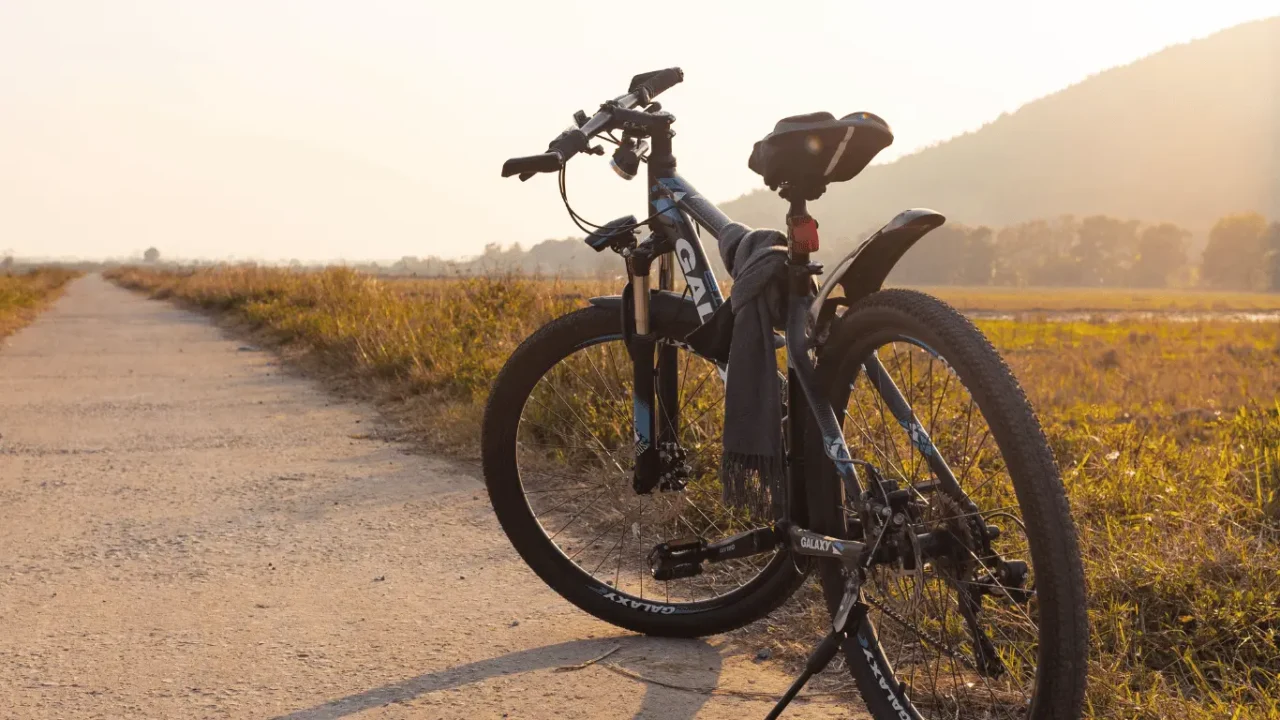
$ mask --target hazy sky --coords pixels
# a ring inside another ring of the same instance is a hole
[[[523,183],[498,177],[504,158],[541,152],[577,111],[624,92],[631,74],[678,64],[687,81],[661,98],[677,118],[676,152],[682,172],[713,200],[728,200],[761,185],[745,164],[752,144],[785,115],[825,109],[837,115],[865,109],[888,119],[898,138],[885,160],[946,139],[1108,67],[1277,11],[1275,0],[1223,0],[1205,3],[1094,1],[1046,2],[696,2],[640,4],[543,0],[515,2],[417,0],[155,0],[0,0],[0,249],[41,256],[126,256],[155,244],[168,257],[347,259],[474,255],[490,242],[526,244],[576,234],[556,196],[554,175]],[[644,185],[619,181],[602,158],[582,157],[570,165],[569,185],[576,210],[598,223],[643,210]],[[658,19],[636,9],[668,8],[680,14]]]

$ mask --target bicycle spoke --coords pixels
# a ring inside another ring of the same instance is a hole
[[[909,349],[906,353],[909,377],[904,377],[902,368],[903,363],[898,354],[898,346],[895,342],[892,346],[895,362],[895,366],[898,370],[900,390],[906,403],[908,412],[914,413],[916,404],[912,396],[914,381],[914,367],[912,361],[914,354]],[[911,459],[911,472],[910,479],[913,483],[918,474],[920,455],[913,443],[909,442],[910,447],[907,451]]]
[[[973,517],[1009,517],[1011,531],[1020,526],[1019,511],[1005,464],[984,416],[950,364],[912,342],[894,340],[879,348],[884,377],[897,385],[904,402],[933,443],[934,449],[959,470],[959,488],[940,486],[914,494],[926,512],[906,524],[907,532],[932,533],[941,528],[957,528],[958,565],[949,570],[947,555],[918,558],[912,568],[879,566],[874,570],[876,593],[883,594],[884,609],[873,606],[882,648],[899,679],[911,687],[911,698],[927,718],[1019,717],[1028,705],[1034,679],[1038,625],[1008,587],[993,581],[997,559],[1030,557],[1023,546],[980,553],[960,540]],[[850,441],[864,447],[864,458],[881,464],[882,474],[892,487],[914,487],[920,478],[932,476],[928,459],[889,410],[888,402],[862,367],[851,384],[850,399],[842,414]],[[996,652],[987,662],[1005,664],[1004,674],[992,677],[978,669],[983,646]],[[971,609],[960,604],[972,593],[975,600]],[[976,510],[967,511],[965,501],[978,503]],[[999,538],[1015,538],[1016,532],[1003,532]],[[1015,555],[999,555],[1013,548]]]
[[[593,441],[595,440],[599,450],[603,451],[606,455],[611,454],[609,450],[590,429],[586,424],[579,420],[579,424],[587,431]],[[548,412],[560,419],[564,422],[563,418],[557,413],[539,400],[530,395],[529,400],[533,401]],[[625,472],[621,466],[614,461],[614,464],[618,470]],[[562,433],[555,431],[567,440],[570,439]],[[561,398],[562,403],[566,401]]]
[[[619,547],[622,539],[623,535],[620,535],[618,540],[616,540],[609,550],[605,552],[600,561],[590,573],[594,576]],[[598,537],[604,537],[604,535],[611,533],[613,529],[621,525],[625,528],[625,522],[626,518],[624,517],[621,522],[615,523],[612,525],[603,533]],[[573,560],[574,556],[569,559]]]
[[[525,495],[536,494],[541,494],[559,492],[565,492],[575,490],[584,490],[598,489],[604,487],[604,485],[597,484],[597,485],[576,486],[567,488],[558,488],[531,490],[525,490]]]
[[[604,490],[595,495],[589,504],[577,512],[548,539],[553,540],[570,525],[572,524],[588,510],[595,506],[596,502],[604,495]]]
[[[724,401],[723,384],[712,382],[717,367],[676,344],[679,397],[680,414],[670,418],[693,471],[685,490],[638,495],[631,488],[632,463],[631,418],[620,410],[630,406],[629,395],[633,378],[623,344],[616,337],[594,345],[580,346],[545,373],[527,399],[521,413],[517,458],[523,491],[547,537],[568,558],[595,578],[639,600],[651,596],[677,603],[707,600],[741,588],[760,573],[774,553],[704,565],[703,574],[678,581],[651,582],[648,555],[655,543],[692,536],[715,539],[758,526],[737,520],[742,515],[723,504],[719,480],[721,410]]]

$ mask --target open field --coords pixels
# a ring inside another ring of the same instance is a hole
[[[961,310],[1034,314],[1052,312],[1137,312],[1160,313],[1280,313],[1280,293],[1255,293],[1200,290],[1087,288],[1018,288],[937,286],[917,288],[943,299]]]
[[[978,323],[1010,362],[1040,414],[1063,470],[1082,535],[1094,633],[1090,704],[1095,717],[1276,717],[1280,703],[1280,323],[1209,320],[1160,322],[1147,318],[1112,322],[987,320]],[[434,449],[474,457],[480,412],[487,387],[515,345],[541,323],[609,289],[601,283],[499,278],[385,281],[339,269],[306,274],[274,269],[242,267],[174,272],[125,269],[112,274],[118,283],[225,315],[281,345],[289,355],[372,398]],[[1073,291],[998,292],[940,291],[962,307],[1009,312],[1048,310],[1265,311],[1280,307],[1280,296]]]
[[[17,274],[0,274],[0,339],[29,322],[38,310],[58,295],[66,283],[79,273],[60,269],[44,269],[36,268]]]

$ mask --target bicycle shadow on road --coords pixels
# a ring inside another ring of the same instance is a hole
[[[628,682],[644,683],[645,693],[634,718],[668,718],[672,720],[692,720],[709,698],[708,693],[696,689],[716,687],[723,659],[717,650],[702,640],[676,640],[635,636],[618,636],[607,638],[578,640],[511,653],[493,658],[421,675],[276,717],[275,720],[334,720],[393,703],[404,703],[426,694],[474,684],[496,677],[517,675],[540,670],[574,673],[607,663],[641,675],[677,675],[659,678],[691,689],[683,690],[634,679]]]

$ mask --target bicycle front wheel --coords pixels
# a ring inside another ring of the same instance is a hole
[[[862,472],[863,496],[849,497],[828,461],[810,486],[810,521],[818,532],[879,543],[883,550],[861,586],[869,617],[844,647],[849,667],[873,715],[878,718],[1079,719],[1085,688],[1088,633],[1082,565],[1064,488],[1040,425],[1016,380],[990,343],[964,316],[936,298],[912,291],[888,289],[863,298],[836,321],[818,364],[818,376],[843,424],[851,455],[878,469]],[[822,560],[818,568],[827,602],[834,612],[845,589],[845,570],[837,563]],[[907,416],[890,398],[895,395],[911,408]]]
[[[690,468],[683,490],[637,494],[632,486],[633,442],[633,366],[622,337],[618,311],[592,306],[556,319],[531,336],[514,352],[497,379],[486,407],[482,443],[484,474],[490,498],[501,525],[523,559],[553,589],[580,608],[612,624],[646,634],[688,637],[716,634],[740,627],[771,612],[789,597],[804,577],[788,551],[782,550],[711,564],[698,576],[657,582],[650,573],[649,556],[658,543],[695,538],[712,541],[771,524],[769,520],[723,503],[719,475],[724,388],[715,364],[689,351],[679,340],[695,327],[690,322],[655,328],[661,345],[676,346],[677,412],[659,420],[676,425],[679,449]]]

